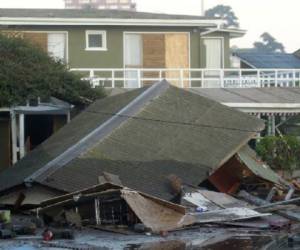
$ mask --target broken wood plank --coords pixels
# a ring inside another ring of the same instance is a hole
[[[227,208],[229,209],[225,209],[208,212],[200,213],[195,214],[197,213],[191,214],[195,217],[196,223],[213,223],[220,222],[235,221],[261,217],[268,216],[271,214],[263,214],[248,208]]]

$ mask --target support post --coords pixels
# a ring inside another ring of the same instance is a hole
[[[15,164],[18,160],[17,154],[18,150],[17,143],[17,130],[16,119],[16,115],[14,111],[13,110],[10,112],[11,120],[11,131],[12,149],[12,163]]]
[[[139,69],[137,69],[137,74],[138,88],[141,88],[142,87],[141,76],[141,70]]]
[[[19,114],[19,141],[20,155],[20,159],[22,159],[25,155],[25,118],[24,120],[25,115],[23,114]]]
[[[184,84],[183,75],[183,69],[180,69],[180,82],[181,88],[184,88]]]

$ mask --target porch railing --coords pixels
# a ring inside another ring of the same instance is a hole
[[[300,69],[200,69],[190,68],[172,69],[160,68],[156,69],[150,68],[114,68],[110,69],[106,68],[72,68],[71,71],[78,72],[84,80],[89,80],[94,87],[101,86],[108,88],[139,88],[164,79],[179,87],[186,88],[250,88],[254,87],[258,88],[265,87],[300,87]]]

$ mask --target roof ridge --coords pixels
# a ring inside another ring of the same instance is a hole
[[[54,172],[64,166],[75,158],[81,154],[85,152],[94,145],[105,138],[115,130],[118,127],[128,120],[130,116],[133,116],[140,112],[142,108],[149,104],[150,101],[158,97],[163,93],[169,88],[170,84],[165,81],[165,80],[154,84],[143,92],[132,101],[119,111],[118,113],[114,115],[75,144],[67,149],[57,157],[53,159],[24,180],[25,183],[32,183],[41,176],[48,171]],[[43,179],[46,177],[42,177],[42,181]]]

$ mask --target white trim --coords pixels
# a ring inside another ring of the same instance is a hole
[[[87,51],[107,51],[107,32],[104,30],[86,30],[85,33],[86,46],[85,49]],[[101,35],[102,37],[102,47],[89,47],[89,35]]]
[[[206,37],[207,36],[201,37],[200,35],[200,39],[202,40],[202,44],[204,47],[204,39],[219,39],[221,40],[222,52],[222,67],[220,68],[224,69],[225,67],[225,44],[224,37],[220,37],[216,36],[217,37],[212,36]],[[205,69],[206,67],[206,53],[205,55]],[[200,54],[202,54],[201,52],[200,50]]]
[[[296,108],[296,109],[300,108],[300,103],[233,103],[223,102],[222,104],[232,107],[236,107],[251,108],[287,108],[292,109]]]
[[[230,38],[236,38],[243,37],[246,33],[248,31],[240,29],[236,29],[214,28],[215,29],[210,29],[199,34],[203,36],[206,35],[216,32],[221,32],[230,33]]]
[[[223,20],[213,19],[176,19],[140,19],[104,18],[44,18],[22,17],[15,18],[9,17],[0,17],[0,25],[52,25],[50,26],[59,25],[67,26],[71,25],[73,26],[77,25],[80,26],[87,25],[108,26],[106,25],[115,26],[160,26],[195,27],[215,27],[223,23]]]
[[[296,113],[300,114],[300,104],[294,103],[221,103],[224,105],[229,107],[234,108],[246,113],[264,113],[262,114],[268,113],[287,114],[292,113]]]

